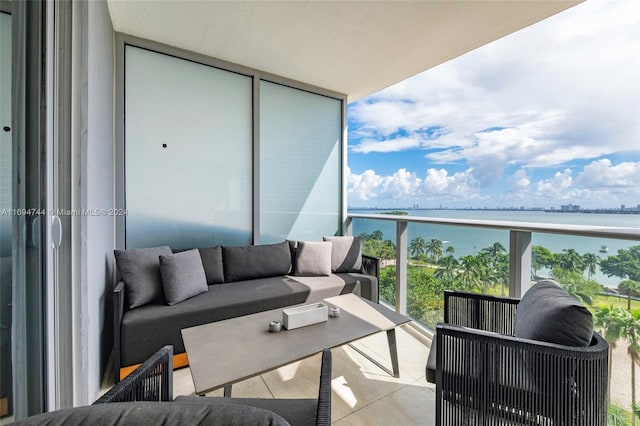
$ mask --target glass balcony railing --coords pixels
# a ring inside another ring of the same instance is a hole
[[[488,294],[520,297],[536,280],[552,277],[593,312],[596,328],[604,337],[607,313],[639,311],[636,315],[640,319],[640,282],[633,280],[640,275],[640,227],[619,227],[424,217],[383,214],[348,214],[347,233],[361,236],[363,252],[381,258],[380,299],[414,320],[425,334],[430,335],[443,317],[443,294],[445,289],[457,289]],[[633,344],[622,334],[612,338],[612,345],[611,403],[632,415],[630,370],[633,363],[627,349]]]

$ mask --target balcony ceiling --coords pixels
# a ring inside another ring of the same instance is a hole
[[[346,94],[353,101],[389,86],[562,11],[581,2],[560,0],[542,1],[509,0],[505,1],[302,1],[291,2],[269,1],[174,1],[107,0],[115,31],[159,42]]]

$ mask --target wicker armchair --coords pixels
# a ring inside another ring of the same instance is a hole
[[[497,297],[460,292],[446,291],[444,323],[438,324],[432,350],[435,354],[435,367],[432,353],[427,368],[427,380],[436,382],[436,425],[468,424],[497,425],[527,424],[536,425],[607,425],[607,379],[608,345],[599,334],[594,333],[589,347],[567,346],[514,337],[515,320],[519,299]]]
[[[95,404],[139,401],[173,401],[173,348],[170,344],[162,348],[140,365],[129,375],[117,384],[100,398],[93,403]]]

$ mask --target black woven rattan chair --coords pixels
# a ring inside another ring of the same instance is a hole
[[[167,345],[162,348],[149,358],[124,379],[117,384],[100,398],[93,403],[95,404],[140,401],[173,401],[173,346]]]
[[[495,297],[470,293],[447,291],[445,295],[444,323],[438,324],[432,352],[435,350],[435,367],[432,353],[427,368],[427,380],[436,383],[436,425],[513,425],[520,424],[543,425],[573,425],[578,426],[607,425],[607,379],[608,345],[599,334],[595,333],[588,347],[566,346],[514,337],[515,320],[519,299]]]

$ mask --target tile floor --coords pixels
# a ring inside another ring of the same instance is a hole
[[[435,417],[435,386],[425,381],[425,366],[429,350],[428,343],[406,324],[396,329],[400,370],[400,378],[394,379],[347,345],[333,349],[332,382],[332,424],[341,426],[352,425],[403,425],[433,425]],[[320,365],[320,354],[301,361],[244,381],[233,386],[233,396],[242,397],[286,398],[308,398],[317,396]],[[385,332],[371,336],[357,341],[355,345],[381,363],[391,366]],[[189,367],[174,371],[174,396],[195,394]],[[217,390],[208,395],[222,396],[222,390]]]

